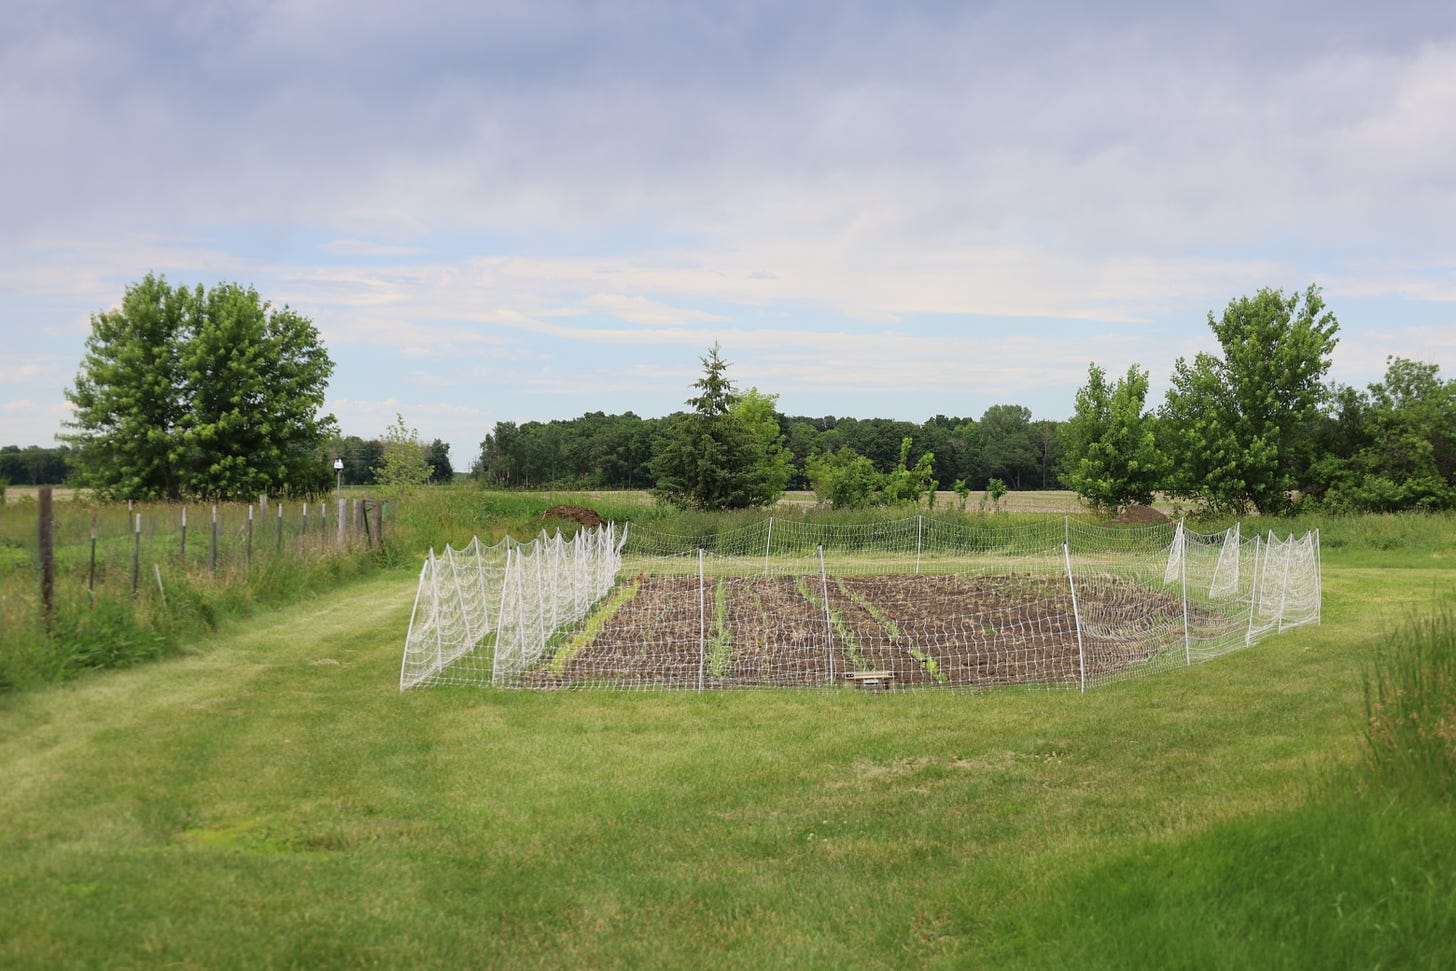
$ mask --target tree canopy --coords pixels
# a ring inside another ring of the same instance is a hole
[[[250,288],[225,283],[208,290],[171,286],[162,277],[150,275],[127,289],[119,308],[91,315],[92,330],[76,381],[65,393],[74,406],[73,431],[60,437],[72,445],[77,482],[108,496],[133,499],[236,498],[266,494],[314,494],[328,489],[332,475],[320,451],[335,422],[321,411],[333,365],[312,322],[285,307],[276,309]]]

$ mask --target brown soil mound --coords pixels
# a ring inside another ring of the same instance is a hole
[[[1169,522],[1169,517],[1163,513],[1151,507],[1143,505],[1135,505],[1127,508],[1117,517],[1116,522],[1127,524],[1155,524]]]
[[[599,514],[593,510],[579,506],[569,505],[556,505],[546,510],[542,515],[542,519],[568,519],[586,527],[599,528],[605,525],[605,522]]]

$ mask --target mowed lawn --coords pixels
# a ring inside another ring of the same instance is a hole
[[[397,692],[398,666],[416,578],[412,571],[389,573],[248,622],[175,659],[0,700],[0,967],[229,968],[338,967],[660,968],[687,967],[1241,967],[1452,966],[1456,956],[1456,825],[1449,807],[1401,807],[1380,793],[1355,794],[1365,671],[1394,622],[1452,586],[1448,562],[1375,570],[1348,558],[1325,571],[1326,623],[1286,633],[1209,664],[1090,691],[926,692],[877,695],[838,690],[711,693],[513,692],[455,687]]]

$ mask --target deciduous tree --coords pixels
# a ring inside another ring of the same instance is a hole
[[[63,439],[73,445],[78,482],[110,497],[143,499],[230,498],[260,494],[312,494],[328,489],[331,477],[320,450],[335,421],[320,411],[333,365],[312,322],[286,308],[274,308],[250,288],[225,283],[209,290],[174,288],[161,277],[150,275],[127,289],[119,308],[94,315],[80,371],[67,393],[75,414]]]
[[[1159,419],[1167,454],[1176,458],[1168,479],[1169,491],[1214,510],[1242,513],[1252,508],[1266,514],[1286,509],[1312,459],[1312,430],[1326,392],[1321,382],[1329,367],[1339,324],[1326,308],[1317,286],[1311,286],[1304,292],[1287,295],[1271,288],[1230,302],[1220,319],[1208,314],[1208,322],[1222,349],[1222,355],[1199,353],[1191,363],[1179,358]]]
[[[388,493],[395,496],[406,495],[430,481],[432,470],[427,449],[420,441],[417,430],[406,425],[402,416],[397,413],[395,423],[388,428],[383,437],[383,458],[381,464],[374,469],[374,479]]]
[[[1063,479],[1089,507],[1102,512],[1114,512],[1133,504],[1150,504],[1167,465],[1157,443],[1154,415],[1144,411],[1149,379],[1147,372],[1132,364],[1125,376],[1109,387],[1104,370],[1091,363],[1088,383],[1077,392],[1074,416],[1061,428],[1065,451]]]

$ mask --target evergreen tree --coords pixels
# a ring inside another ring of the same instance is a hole
[[[716,342],[702,361],[705,373],[693,386],[699,392],[686,401],[694,410],[672,416],[655,444],[652,470],[657,483],[653,491],[659,500],[683,508],[714,510],[745,508],[765,504],[771,491],[762,442],[732,410],[738,398],[725,372],[730,364],[722,359]]]

